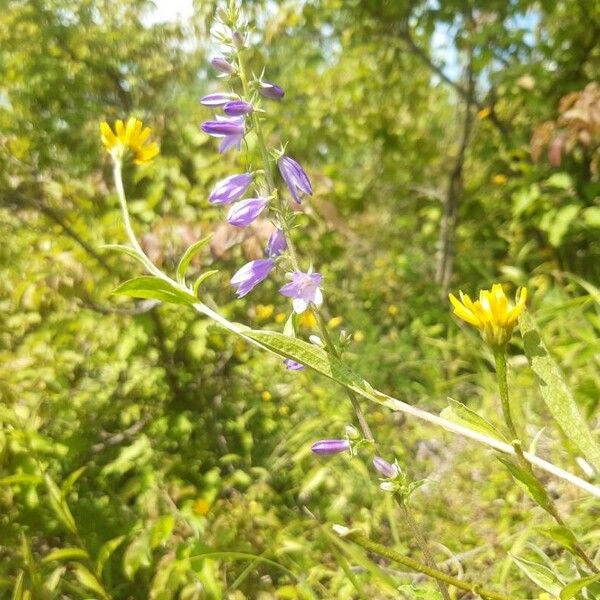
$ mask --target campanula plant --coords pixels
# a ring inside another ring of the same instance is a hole
[[[269,118],[269,103],[284,102],[294,91],[285,92],[280,86],[263,78],[254,75],[248,63],[251,54],[246,41],[251,39],[239,6],[233,2],[219,12],[219,23],[214,34],[221,53],[211,60],[223,88],[200,99],[208,114],[199,129],[220,141],[219,152],[234,151],[244,155],[235,173],[215,183],[207,201],[223,208],[223,219],[236,228],[246,228],[259,218],[270,221],[271,233],[262,257],[236,267],[236,272],[229,277],[232,295],[243,298],[269,277],[275,280],[289,316],[282,332],[257,330],[229,321],[202,300],[203,284],[215,271],[204,273],[193,283],[187,281],[187,268],[192,258],[209,240],[199,240],[182,256],[174,278],[161,270],[145,254],[130,223],[121,170],[130,157],[140,165],[158,155],[158,144],[149,141],[151,133],[139,120],[118,121],[114,131],[105,123],[101,125],[102,142],[112,158],[115,183],[130,246],[114,248],[135,256],[150,274],[121,284],[118,293],[186,305],[257,348],[279,356],[291,377],[307,367],[341,384],[357,425],[349,425],[345,437],[316,440],[311,447],[315,460],[365,459],[379,488],[395,501],[399,518],[420,549],[423,562],[400,556],[364,536],[346,531],[342,534],[369,551],[403,563],[435,580],[442,599],[450,600],[449,586],[478,593],[481,597],[507,600],[509,596],[452,577],[437,565],[428,540],[413,516],[410,504],[413,494],[424,482],[410,480],[406,470],[375,436],[360,401],[365,401],[419,418],[494,449],[514,477],[528,489],[534,500],[551,515],[570,541],[567,548],[580,562],[580,575],[594,577],[598,570],[594,560],[562,518],[536,471],[543,470],[599,497],[599,488],[525,450],[511,415],[506,378],[506,348],[525,309],[528,293],[522,288],[514,304],[509,301],[499,283],[481,293],[476,302],[461,292],[460,299],[450,297],[456,316],[479,329],[485,342],[494,354],[504,418],[509,434],[508,438],[490,426],[483,428],[475,415],[460,419],[454,414],[435,415],[375,390],[343,360],[348,339],[333,340],[322,312],[327,299],[328,280],[299,249],[295,235],[297,207],[309,202],[314,192],[308,170],[283,140],[278,148],[267,146],[263,129],[264,120]],[[320,334],[304,341],[296,327],[298,315],[306,313],[313,317]]]

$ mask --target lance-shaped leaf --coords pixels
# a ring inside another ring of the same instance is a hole
[[[596,574],[591,576],[585,577],[572,582],[563,588],[563,589],[560,593],[560,600],[569,600],[574,597],[585,588],[595,583],[596,582],[600,581],[600,574]]]
[[[465,405],[451,398],[448,398],[449,406],[441,411],[440,415],[450,421],[464,425],[482,433],[490,437],[498,439],[503,441],[507,441],[503,434],[487,420]]]
[[[125,295],[137,298],[146,298],[153,299],[168,303],[177,304],[184,304],[191,305],[198,301],[194,296],[174,286],[168,282],[158,277],[150,276],[142,276],[127,281],[114,290],[113,294],[118,294]]]
[[[586,459],[600,472],[600,448],[596,443],[584,418],[581,413],[571,392],[565,382],[559,366],[550,355],[539,334],[534,321],[530,314],[526,312],[520,316],[520,326],[524,343],[524,348],[532,369],[537,376],[541,394],[552,415],[566,436],[581,452]]]
[[[208,243],[212,236],[208,236],[191,245],[184,253],[179,262],[176,272],[177,281],[181,283],[185,283],[185,276],[190,263],[196,254]]]
[[[50,506],[55,514],[67,529],[72,533],[77,533],[77,528],[74,519],[67,503],[64,498],[60,489],[48,474],[44,474],[44,478],[48,492]]]

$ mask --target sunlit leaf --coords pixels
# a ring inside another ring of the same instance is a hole
[[[558,578],[548,567],[521,557],[511,555],[513,562],[526,576],[538,586],[547,592],[555,596],[559,595],[563,587],[563,583]]]
[[[194,296],[175,287],[166,281],[158,277],[148,276],[143,276],[127,281],[114,290],[114,294],[126,295],[137,298],[144,298],[153,299],[168,303],[179,304],[193,304],[198,301]]]
[[[77,562],[73,567],[73,572],[78,581],[85,587],[99,595],[103,600],[111,600],[101,584],[93,573],[83,565]]]
[[[582,591],[588,586],[600,580],[600,574],[595,574],[597,575],[588,576],[572,582],[564,587],[559,596],[560,600],[569,600],[575,597],[578,593]]]
[[[497,456],[498,460],[503,463],[517,481],[525,490],[537,504],[547,510],[551,510],[551,505],[547,495],[542,485],[537,478],[520,466],[516,464],[512,459]]]
[[[524,343],[524,348],[532,369],[536,373],[541,394],[552,415],[564,433],[582,453],[585,458],[600,472],[600,448],[595,441],[585,420],[570,390],[566,384],[560,368],[551,356],[540,336],[533,319],[529,313],[525,312],[521,316],[519,321]]]
[[[121,543],[126,539],[126,535],[122,535],[111,539],[104,543],[99,550],[96,562],[96,571],[101,577],[105,565],[108,560],[112,554]]]
[[[440,412],[440,416],[457,423],[465,425],[490,437],[498,439],[503,441],[507,441],[504,435],[488,421],[467,406],[451,398],[448,398],[450,405]]]
[[[72,533],[77,533],[77,528],[73,516],[63,496],[61,491],[49,475],[45,473],[44,478],[48,492],[50,505],[55,514],[67,529]]]
[[[88,552],[81,548],[74,547],[72,548],[65,548],[55,549],[43,557],[42,562],[46,563],[54,561],[63,561],[87,559],[89,558]]]

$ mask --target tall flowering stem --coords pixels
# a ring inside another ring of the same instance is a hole
[[[257,140],[258,147],[261,155],[265,177],[269,194],[277,202],[281,217],[279,225],[285,237],[290,261],[295,272],[301,271],[297,250],[290,230],[289,223],[285,216],[289,209],[284,199],[278,192],[273,176],[270,159],[259,116],[256,111],[249,115]],[[412,534],[419,546],[429,567],[433,570],[438,570],[436,563],[425,537],[405,501],[397,494],[393,495]],[[364,437],[377,447],[375,439],[356,395],[346,388],[346,393],[350,401]],[[310,309],[316,319],[321,336],[328,351],[336,357],[340,358],[340,352],[331,338],[324,318],[319,308],[311,304]],[[238,71],[245,99],[250,102],[250,92],[246,66],[243,54],[243,49],[237,49]],[[445,582],[437,578],[436,582],[439,590],[444,600],[450,600],[450,596]]]
[[[511,441],[518,461],[521,467],[536,483],[536,490],[541,496],[542,501],[537,503],[562,527],[567,530],[572,541],[573,550],[593,573],[600,573],[600,569],[595,564],[578,541],[574,533],[564,520],[555,503],[547,491],[543,483],[535,473],[531,464],[523,452],[521,440],[514,423],[511,412],[507,376],[506,345],[493,347],[496,370],[496,375],[501,401],[503,415],[505,423],[512,437]]]

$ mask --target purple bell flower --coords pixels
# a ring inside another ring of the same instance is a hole
[[[240,199],[253,181],[253,173],[244,173],[230,176],[217,182],[209,197],[209,202],[213,204],[228,204]]]
[[[273,258],[278,256],[284,252],[287,248],[287,242],[284,233],[280,229],[275,229],[270,238],[268,242],[266,252],[267,252],[267,256]]]
[[[245,121],[244,117],[232,117],[228,118],[217,116],[216,121],[207,121],[200,126],[202,130],[213,137],[223,138],[220,147],[220,152],[222,153],[234,146],[239,149],[245,132]]]
[[[318,273],[305,273],[297,271],[292,274],[292,281],[284,286],[279,290],[282,295],[292,298],[292,303],[294,311],[299,314],[303,313],[309,306],[311,302],[318,306],[322,304],[323,300],[323,296],[319,286],[322,280],[322,276]]]
[[[249,293],[254,287],[267,278],[275,266],[273,259],[257,259],[246,264],[233,275],[230,282],[236,289],[236,294],[239,299]]]
[[[239,227],[246,227],[258,217],[266,207],[269,201],[268,198],[250,198],[238,202],[232,205],[227,216],[227,221],[232,225]]]
[[[390,479],[395,478],[398,474],[398,470],[396,466],[388,462],[384,459],[376,455],[373,460],[373,465],[376,470],[385,477]]]
[[[211,61],[212,66],[218,71],[223,74],[231,74],[235,72],[235,67],[230,63],[222,56],[216,56]]]
[[[292,196],[297,203],[301,202],[302,194],[312,195],[313,191],[310,181],[300,164],[293,159],[283,154],[278,161],[278,168]]]
[[[214,107],[223,106],[235,99],[237,97],[233,94],[227,93],[214,93],[205,96],[200,99],[200,103],[205,106],[210,107]]]
[[[288,370],[295,371],[301,371],[305,369],[305,366],[293,360],[288,358],[283,361],[284,366],[285,365]]]
[[[231,116],[239,116],[249,114],[253,112],[254,108],[251,104],[243,100],[235,100],[228,102],[224,105],[223,109],[226,115]]]
[[[350,449],[350,443],[348,440],[338,439],[328,439],[326,440],[321,440],[315,443],[311,446],[311,450],[315,453],[321,455],[331,455],[340,453]]]
[[[261,95],[267,98],[272,99],[279,100],[286,94],[281,87],[273,83],[260,81],[258,90]]]

